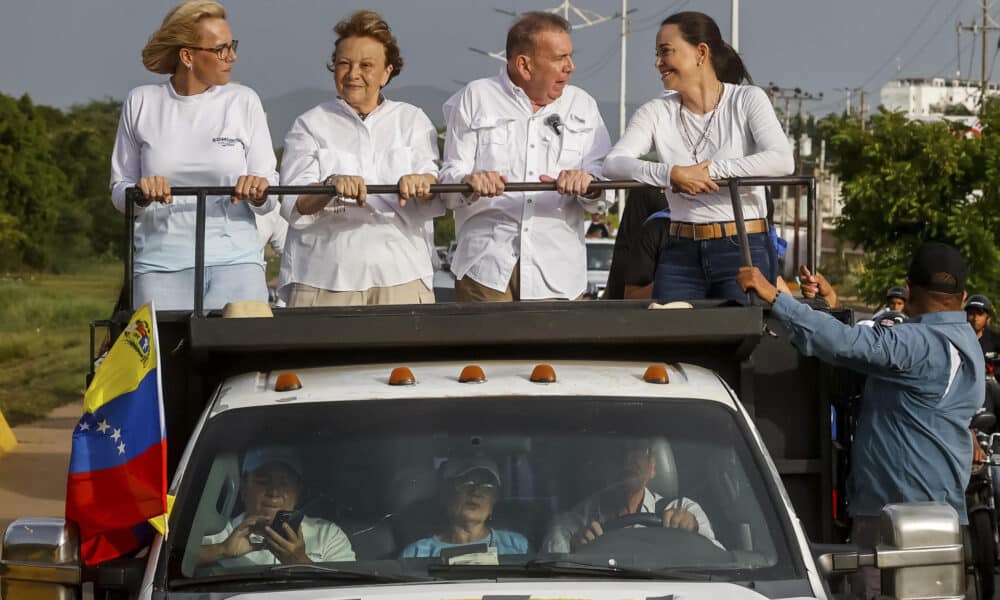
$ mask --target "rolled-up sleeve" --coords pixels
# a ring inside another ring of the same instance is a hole
[[[284,139],[284,153],[282,159],[280,179],[285,186],[314,184],[327,174],[320,174],[317,152],[319,147],[314,136],[308,130],[300,118],[296,120]],[[282,196],[280,214],[288,222],[290,227],[300,229],[308,226],[315,222],[319,215],[302,215],[297,209],[297,196]]]
[[[439,178],[442,183],[450,184],[459,183],[474,170],[478,142],[476,132],[472,129],[468,106],[470,94],[466,91],[455,95],[445,103],[443,110],[447,127],[445,137],[443,163]],[[466,198],[460,193],[443,194],[443,200],[448,208],[454,208],[465,205],[476,198],[472,197]]]
[[[935,351],[922,335],[914,335],[909,325],[888,328],[846,325],[831,315],[815,310],[784,293],[779,293],[771,311],[787,328],[793,344],[805,355],[814,356],[834,365],[846,367],[859,372],[918,386],[925,380],[928,369],[947,367],[947,355],[942,351]]]

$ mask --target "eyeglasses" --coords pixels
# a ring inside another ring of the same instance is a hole
[[[239,42],[238,40],[232,40],[231,44],[226,44],[211,48],[204,47],[190,46],[188,48],[195,50],[214,52],[220,60],[225,60],[230,54],[234,55],[236,54]]]
[[[475,491],[484,494],[495,494],[498,487],[496,484],[488,482],[480,482],[472,480],[466,481],[456,481],[454,484],[455,489],[464,493],[469,494]]]

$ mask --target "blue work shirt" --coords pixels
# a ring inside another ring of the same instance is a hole
[[[779,294],[771,312],[788,327],[792,342],[803,354],[868,375],[851,455],[852,466],[848,481],[849,513],[856,516],[879,516],[883,506],[890,503],[924,501],[946,502],[956,509],[961,524],[967,524],[964,490],[970,476],[973,449],[968,425],[985,398],[985,363],[979,344],[962,311],[931,312],[890,328],[845,325],[827,313],[815,311],[786,294]]]
[[[496,547],[498,555],[522,555],[528,552],[528,541],[523,535],[510,531],[497,529],[491,531],[487,536],[470,544],[485,544]],[[454,544],[441,541],[436,535],[418,540],[407,546],[402,553],[402,558],[425,557],[439,557],[442,549],[460,546],[466,544]]]

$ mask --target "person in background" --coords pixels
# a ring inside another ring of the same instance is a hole
[[[575,68],[569,23],[559,15],[545,12],[530,12],[522,14],[508,32],[506,47],[507,62],[498,76],[474,81],[446,102],[444,109],[447,126],[441,182],[470,184],[472,193],[446,195],[447,203],[454,208],[458,245],[450,268],[457,278],[455,289],[458,302],[572,299],[580,297],[588,286],[583,224],[584,212],[605,213],[611,193],[589,192],[589,185],[599,174],[611,141],[595,100],[584,91],[568,83]],[[508,180],[556,182],[556,191],[517,193],[504,191]]]
[[[644,187],[628,190],[623,213],[620,217],[619,228],[616,236],[612,263],[603,299],[625,299],[625,280],[631,254],[640,241],[641,231],[648,218],[655,213],[668,208],[667,201],[662,189]]]
[[[637,110],[624,134],[605,159],[603,175],[610,179],[633,179],[665,190],[671,213],[668,244],[660,256],[664,295],[655,294],[660,301],[723,298],[746,304],[747,298],[734,282],[741,260],[730,196],[713,180],[732,177],[789,175],[794,169],[792,150],[764,90],[742,83],[751,81],[744,63],[734,49],[724,42],[716,22],[699,12],[681,12],[664,19],[656,37],[656,65],[666,96],[649,101]],[[742,202],[752,260],[772,283],[777,277],[777,258],[769,236],[763,187],[743,191]],[[658,162],[641,159],[652,147],[656,150]]]
[[[891,286],[886,293],[886,302],[885,309],[894,312],[906,314],[906,303],[908,299],[908,293],[905,286]]]
[[[802,354],[867,374],[852,451],[848,511],[853,519],[851,537],[854,544],[870,548],[879,543],[881,508],[889,503],[929,501],[946,502],[956,510],[960,524],[968,524],[964,493],[974,455],[968,425],[985,398],[985,366],[982,352],[962,312],[965,295],[966,263],[955,247],[929,241],[916,250],[907,273],[909,321],[890,327],[848,326],[825,312],[815,310],[778,291],[757,268],[741,268],[737,282],[743,290],[750,290],[771,307],[771,315],[784,323],[792,342]],[[876,568],[863,568],[852,581],[852,593],[866,599],[880,596],[880,575]]]
[[[964,308],[967,320],[977,337],[984,354],[996,354],[1000,348],[996,334],[989,328],[992,312],[992,304],[989,298],[984,295],[977,294],[969,297]]]
[[[134,88],[124,101],[111,161],[111,195],[114,206],[124,213],[127,189],[138,185],[145,199],[135,207],[134,306],[154,301],[157,309],[191,309],[194,297],[195,197],[174,198],[170,192],[171,186],[236,186],[233,197],[209,196],[206,209],[205,308],[220,308],[230,301],[251,300],[266,301],[268,297],[256,223],[257,215],[266,215],[276,204],[267,195],[268,186],[277,182],[276,161],[265,114],[256,92],[230,80],[239,42],[233,38],[223,7],[215,1],[197,0],[180,4],[167,13],[159,29],[152,34],[142,52],[143,65],[151,72],[170,76],[166,81]]]
[[[333,73],[338,98],[313,108],[297,118],[286,137],[281,173],[284,185],[334,185],[339,195],[309,194],[282,198],[281,214],[290,225],[279,280],[279,296],[291,307],[434,303],[429,225],[434,217],[445,213],[442,201],[430,194],[430,185],[437,183],[437,131],[427,116],[418,107],[386,98],[382,90],[404,67],[397,40],[385,20],[374,11],[362,10],[339,22],[334,29],[338,37],[328,70]],[[399,195],[367,195],[367,184],[399,184]]]

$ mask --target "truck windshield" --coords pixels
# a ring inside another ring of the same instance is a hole
[[[227,410],[209,419],[199,436],[179,490],[168,541],[169,586],[221,588],[279,583],[293,588],[313,579],[320,585],[350,585],[370,573],[367,583],[419,579],[445,580],[516,573],[538,577],[592,577],[645,576],[668,579],[775,580],[803,577],[801,562],[790,550],[790,525],[771,475],[733,409],[710,401],[603,397],[498,397],[289,404]],[[322,564],[291,570],[289,565]]]

